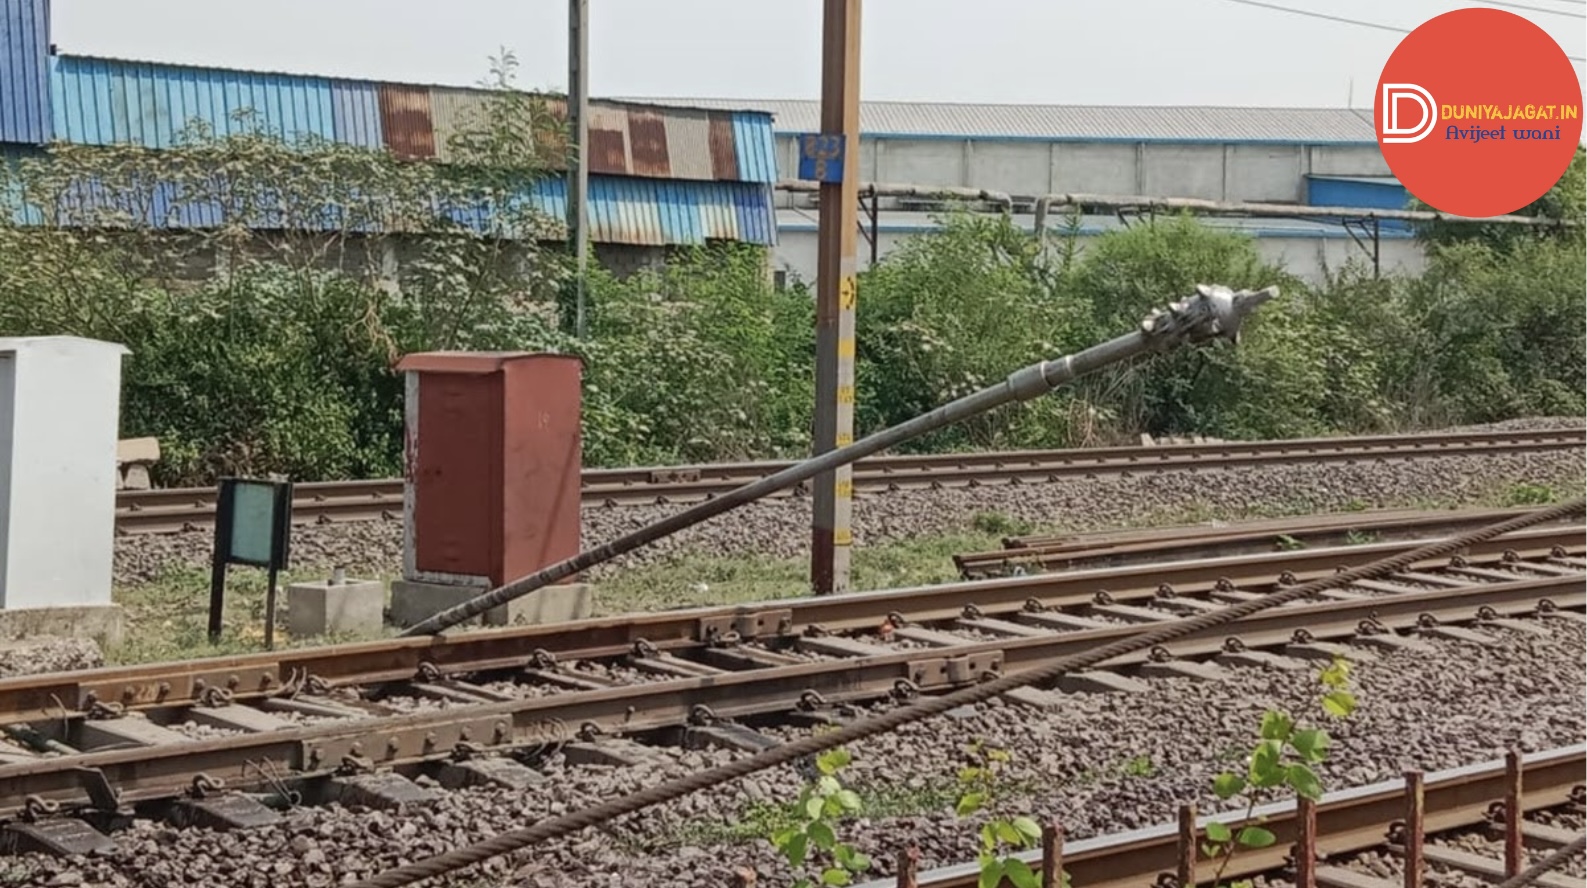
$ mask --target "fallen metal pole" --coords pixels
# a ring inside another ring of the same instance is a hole
[[[738,507],[893,446],[1005,404],[1030,400],[1088,373],[1134,357],[1217,340],[1237,342],[1242,320],[1260,305],[1278,296],[1278,287],[1236,292],[1221,285],[1200,285],[1195,295],[1151,313],[1136,331],[1082,351],[1050,361],[1042,361],[1016,371],[999,384],[948,403],[925,414],[780,471],[514,581],[437,614],[403,632],[404,636],[435,634],[531,592],[573,576],[626,553]]]

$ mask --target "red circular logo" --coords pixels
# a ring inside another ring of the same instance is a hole
[[[1379,146],[1390,169],[1411,194],[1440,211],[1467,217],[1488,217],[1516,212],[1545,194],[1565,172],[1582,137],[1582,92],[1573,66],[1562,48],[1542,29],[1521,16],[1491,8],[1466,8],[1436,16],[1405,37],[1388,59],[1378,85],[1374,113]]]

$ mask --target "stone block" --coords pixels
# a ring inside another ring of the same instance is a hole
[[[337,633],[364,635],[378,634],[382,631],[386,589],[381,581],[348,579],[338,584],[325,580],[292,584],[287,587],[288,631],[294,637],[304,638]]]
[[[592,612],[593,596],[589,585],[580,583],[549,586],[521,596],[459,626],[501,627],[562,622],[588,618]],[[489,590],[482,585],[458,585],[398,580],[392,583],[390,619],[393,624],[402,627],[413,626],[443,611],[472,599]]]
[[[133,464],[124,467],[121,473],[121,489],[132,490],[147,490],[152,488],[152,483],[148,466],[141,464]]]

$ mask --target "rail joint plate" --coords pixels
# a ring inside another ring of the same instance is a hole
[[[755,638],[786,633],[793,623],[793,610],[788,608],[738,612],[732,615],[704,618],[699,621],[697,629],[697,640],[706,642],[735,635],[741,639]]]
[[[979,682],[987,674],[1000,674],[1003,667],[1003,653],[999,651],[990,651],[949,658],[929,658],[913,661],[908,665],[908,678],[920,689]]]
[[[374,764],[431,756],[456,749],[460,744],[469,743],[490,746],[508,743],[513,740],[512,723],[507,717],[483,717],[441,725],[394,729],[359,737],[338,738],[320,741],[306,741],[301,744],[299,760],[304,770],[314,771],[337,768],[346,757],[357,757]]]

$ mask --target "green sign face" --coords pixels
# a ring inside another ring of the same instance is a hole
[[[258,564],[267,564],[271,561],[276,495],[274,486],[242,482],[235,485],[232,515],[230,549],[233,559]]]

